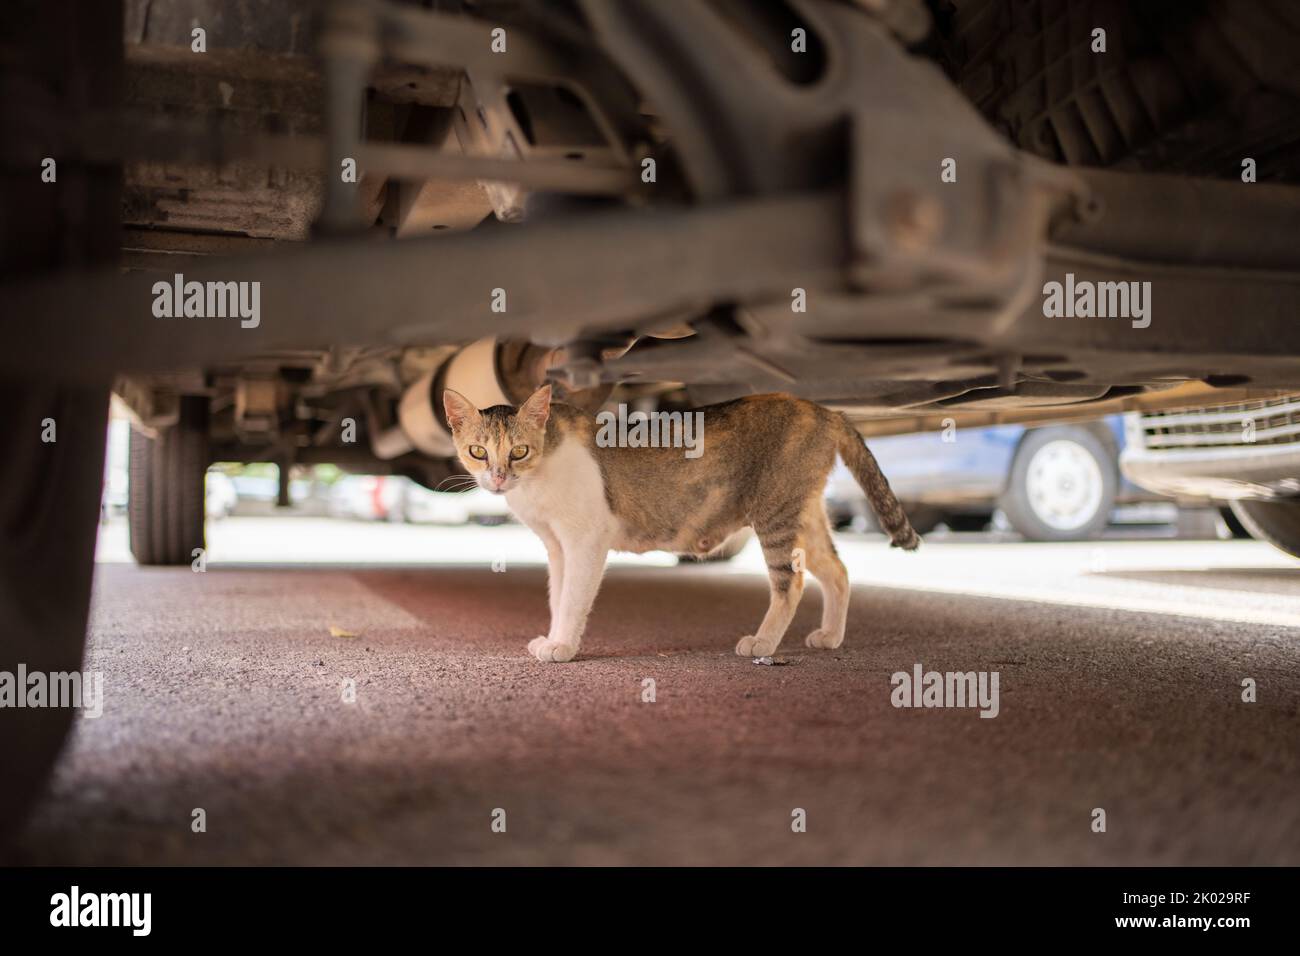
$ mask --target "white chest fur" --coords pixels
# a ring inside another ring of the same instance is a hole
[[[571,537],[613,536],[617,524],[606,500],[600,469],[588,449],[577,440],[567,440],[553,451],[547,451],[543,461],[534,472],[506,495],[508,505],[524,523],[539,533],[548,532],[563,540]]]

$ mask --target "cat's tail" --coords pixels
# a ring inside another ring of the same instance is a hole
[[[865,493],[882,529],[889,535],[892,546],[911,551],[919,547],[920,539],[869,449],[845,416],[836,415],[840,425],[837,446],[841,457]]]

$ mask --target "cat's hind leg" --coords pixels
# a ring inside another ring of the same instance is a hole
[[[771,526],[755,527],[768,568],[770,591],[769,607],[756,634],[742,637],[734,649],[737,655],[763,658],[774,653],[783,637],[796,610],[803,590],[802,562],[798,561],[796,549],[802,546],[801,533],[796,523],[785,525],[778,523]]]
[[[807,635],[805,642],[808,647],[830,649],[839,648],[844,638],[850,594],[848,574],[835,549],[828,522],[823,509],[819,515],[809,521],[810,526],[806,536],[806,567],[817,579],[822,589],[823,603],[821,626]]]

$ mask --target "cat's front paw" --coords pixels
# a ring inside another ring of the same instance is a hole
[[[761,657],[770,656],[776,649],[776,642],[765,644],[760,642],[756,636],[745,636],[740,639],[735,649],[735,653],[740,656],[751,657]]]
[[[808,647],[824,649],[836,649],[842,644],[844,637],[844,632],[834,633],[824,629],[818,628],[807,635],[805,642]]]
[[[573,659],[578,649],[577,645],[564,643],[545,636],[540,636],[529,642],[528,649],[539,661],[548,662],[567,662]]]

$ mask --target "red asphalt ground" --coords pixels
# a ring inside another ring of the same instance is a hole
[[[766,599],[763,579],[701,567],[610,569],[578,661],[542,666],[523,651],[547,622],[543,570],[209,568],[208,573],[102,564],[98,571],[87,668],[105,673],[105,716],[80,720],[48,796],[23,834],[15,862],[62,864],[1299,864],[1300,849],[1300,630],[912,591],[855,588],[847,641],[837,652],[807,650],[801,638],[817,624],[820,598],[811,586],[780,655],[787,666],[760,666],[734,656],[732,646],[760,619]],[[891,707],[889,676],[920,661],[927,669],[1000,671],[1001,716],[981,720],[973,710],[908,710]],[[1259,702],[1241,703],[1240,680],[1258,681]],[[1092,810],[1107,811],[1107,833],[1091,832]],[[793,809],[806,810],[807,832],[791,832]],[[190,830],[194,808],[206,811],[206,833]],[[506,833],[491,831],[496,808],[505,809]],[[642,702],[644,679],[655,680],[655,703]],[[355,680],[356,703],[344,703],[340,687]],[[332,636],[331,624],[358,636]]]

